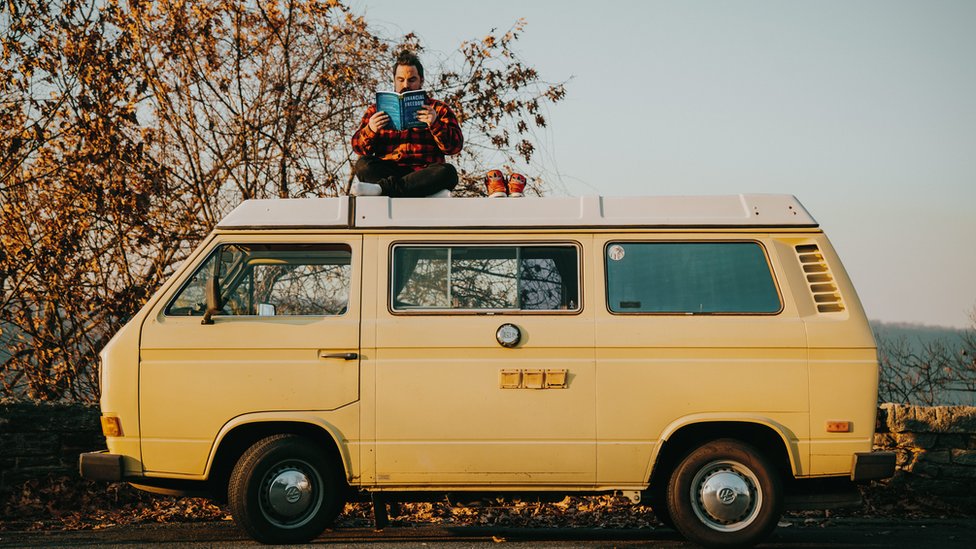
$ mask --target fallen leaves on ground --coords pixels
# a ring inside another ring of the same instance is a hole
[[[157,496],[140,491],[124,483],[103,484],[63,476],[27,481],[13,491],[0,495],[0,530],[62,530],[99,529],[131,524],[152,523],[202,522],[233,520],[226,507],[203,498]],[[604,495],[567,497],[555,502],[514,499],[488,498],[452,505],[445,499],[433,502],[395,503],[390,506],[390,525],[395,526],[413,526],[435,524],[459,526],[631,528],[655,528],[661,526],[648,506],[634,505],[624,498]],[[976,516],[976,511],[924,494],[906,494],[904,487],[896,489],[883,484],[876,484],[862,491],[865,503],[859,507],[837,511],[815,511],[788,513],[783,520],[791,524],[821,524],[835,517],[947,518]],[[373,525],[371,504],[366,503],[349,503],[335,523],[338,528],[367,528]]]

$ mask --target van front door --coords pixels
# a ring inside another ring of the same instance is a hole
[[[517,244],[486,243],[473,237],[448,242],[397,242],[379,239],[380,265],[388,265],[387,303],[377,303],[375,371],[375,482],[380,485],[494,486],[550,486],[592,484],[595,475],[594,358],[592,313],[583,303],[585,281],[592,280],[580,266],[588,240],[520,239]]]
[[[220,236],[206,253],[206,260],[159,304],[143,324],[140,373],[140,406],[143,462],[147,471],[201,475],[216,435],[225,424],[236,417],[256,412],[335,410],[357,400],[359,385],[360,259],[361,237],[296,236],[283,244],[281,238],[253,237],[243,241]],[[206,306],[208,281],[217,276],[221,308],[208,325],[201,322]]]

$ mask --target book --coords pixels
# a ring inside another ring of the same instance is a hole
[[[377,111],[382,111],[389,115],[391,121],[386,129],[400,130],[427,126],[417,119],[417,111],[425,105],[427,98],[425,90],[414,90],[401,93],[390,91],[377,91],[376,96],[376,103]]]

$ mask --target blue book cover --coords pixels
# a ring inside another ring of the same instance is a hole
[[[387,129],[400,130],[418,127],[423,127],[427,125],[417,119],[417,111],[425,105],[427,99],[425,90],[412,90],[400,94],[390,91],[380,91],[376,93],[376,101],[377,111],[383,111],[390,117],[391,121]]]

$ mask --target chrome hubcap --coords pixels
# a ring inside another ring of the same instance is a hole
[[[279,527],[292,528],[298,527],[308,522],[317,512],[322,503],[322,498],[317,487],[321,485],[321,481],[314,469],[303,462],[289,462],[281,464],[267,473],[261,495],[262,511],[266,518]]]
[[[691,489],[692,502],[695,513],[702,522],[712,529],[725,532],[740,530],[753,522],[761,509],[762,495],[758,480],[751,470],[738,462],[730,461],[716,461],[708,464],[697,473],[693,481]]]
[[[311,502],[312,490],[309,478],[299,470],[292,469],[278,472],[271,481],[268,488],[268,499],[271,506],[278,515],[285,517],[294,517],[299,515],[307,509]]]

